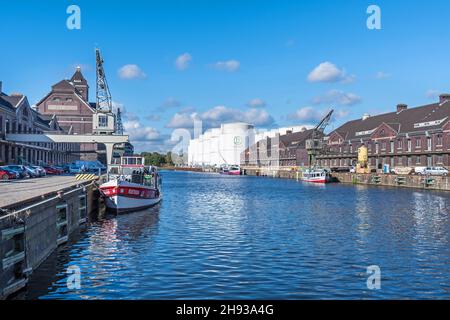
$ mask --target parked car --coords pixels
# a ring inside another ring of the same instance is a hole
[[[35,178],[40,177],[40,175],[38,171],[30,166],[24,166],[28,173],[30,177]]]
[[[81,167],[74,164],[73,164],[71,165],[70,165],[69,169],[69,173],[73,174],[77,174],[82,173]]]
[[[40,166],[30,166],[38,172],[40,177],[46,176],[46,172],[44,168]]]
[[[26,166],[20,165],[9,165],[5,167],[9,169],[19,172],[20,178],[29,178],[30,176],[29,172],[28,171],[25,167]]]
[[[7,180],[13,179],[13,176],[7,171],[0,169],[0,180],[5,181],[9,181]]]
[[[60,172],[60,174],[64,173],[65,171],[63,167],[58,165],[53,165],[52,167],[56,169]]]
[[[449,172],[446,168],[442,167],[427,167],[420,173],[423,175],[433,175],[442,176],[446,176],[450,173]]]
[[[19,172],[12,170],[6,167],[0,167],[0,170],[5,172],[9,175],[9,179],[19,179],[20,177],[20,176]]]
[[[45,166],[43,167],[47,175],[58,175],[62,174],[62,171],[61,170],[56,168],[52,166]]]
[[[426,168],[427,167],[415,167],[414,170],[414,174],[423,174],[423,173]]]
[[[65,174],[66,173],[70,173],[70,166],[72,165],[66,164],[62,166],[61,166]]]

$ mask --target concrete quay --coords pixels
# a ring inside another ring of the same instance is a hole
[[[351,184],[357,184],[379,186],[384,186],[433,190],[446,191],[450,191],[450,176],[432,176],[410,175],[399,175],[375,173],[369,174],[343,173],[331,173],[337,182]],[[255,168],[243,167],[243,174],[251,176],[257,176],[288,179],[300,179],[302,175],[301,171],[290,169],[292,170],[273,168]]]
[[[67,242],[72,233],[87,222],[91,213],[104,212],[104,206],[97,187],[97,181],[91,180],[77,181],[74,176],[54,176],[37,179],[23,180],[0,184],[0,191],[2,195],[0,202],[0,299],[4,299],[26,286],[30,274],[59,246]]]

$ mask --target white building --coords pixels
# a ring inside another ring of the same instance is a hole
[[[247,148],[257,142],[268,137],[274,138],[277,134],[283,135],[289,132],[300,132],[305,126],[300,126],[281,128],[269,130],[256,130],[253,125],[246,123],[229,123],[222,124],[220,128],[207,129],[203,134],[196,138],[190,140],[188,151],[188,164],[191,166],[208,166],[217,167],[223,165],[236,165],[240,163],[240,154]]]

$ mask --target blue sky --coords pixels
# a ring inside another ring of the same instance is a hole
[[[327,109],[334,107],[338,113],[329,130],[365,113],[374,114],[392,111],[399,102],[414,106],[437,101],[436,94],[450,91],[450,27],[445,16],[450,10],[449,1],[374,1],[350,0],[280,1],[211,0],[207,1],[94,1],[90,0],[54,1],[0,0],[1,16],[0,78],[6,93],[19,92],[26,94],[32,104],[44,96],[55,82],[70,77],[78,64],[91,84],[91,101],[95,100],[95,74],[94,47],[99,46],[105,59],[105,66],[114,102],[125,107],[127,128],[139,151],[168,149],[167,139],[174,128],[189,127],[192,119],[202,119],[206,127],[216,125],[222,121],[245,120],[262,127],[314,124]],[[370,30],[366,27],[367,7],[376,3],[381,9],[382,30]],[[70,30],[66,27],[67,7],[76,3],[81,9],[81,30]]]

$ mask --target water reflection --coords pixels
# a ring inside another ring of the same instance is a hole
[[[240,299],[397,298],[449,298],[450,254],[449,198],[447,194],[401,189],[341,185],[317,186],[294,181],[254,177],[225,177],[217,175],[163,172],[165,197],[161,205],[149,211],[110,217],[92,224],[48,260],[35,273],[28,289],[21,297],[48,299],[176,299],[184,298],[201,299],[219,298]],[[374,264],[382,268],[382,290],[375,292],[366,289],[366,267]],[[66,277],[65,271],[68,265],[78,265],[82,270],[82,289],[70,292],[65,285]]]

